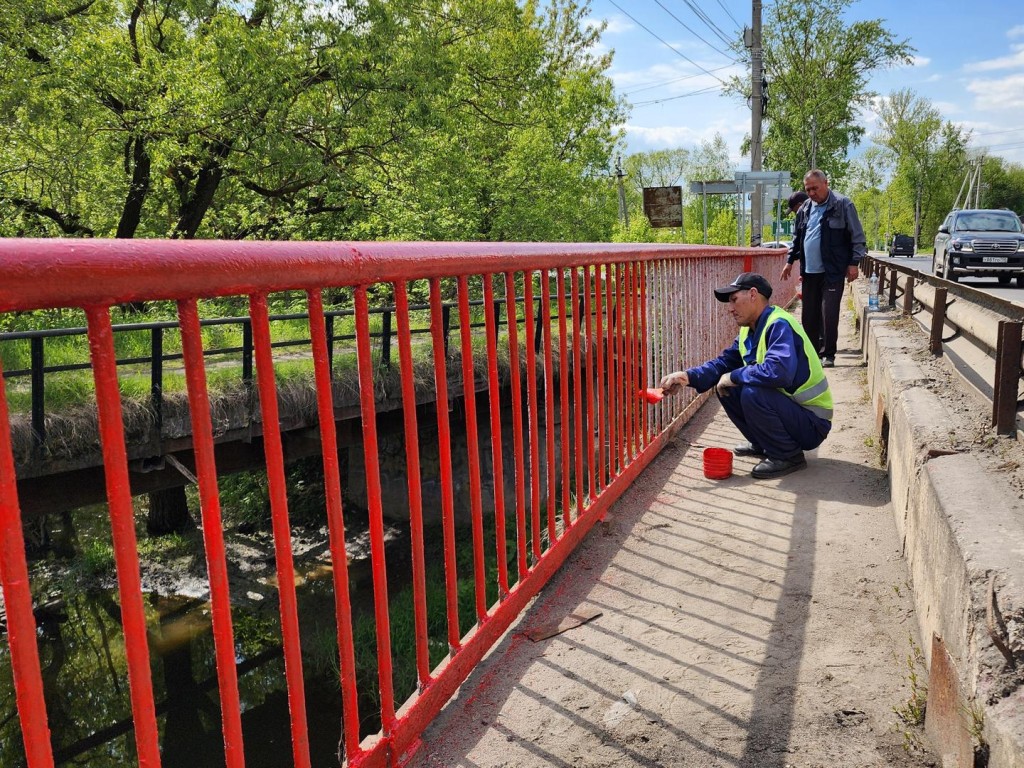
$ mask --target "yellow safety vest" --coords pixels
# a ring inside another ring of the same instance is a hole
[[[820,360],[804,330],[795,317],[778,307],[773,307],[758,341],[756,352],[756,360],[759,364],[764,362],[767,349],[766,344],[767,328],[774,322],[781,320],[789,323],[794,332],[802,341],[806,358],[809,364],[809,374],[807,380],[801,383],[793,393],[780,388],[780,390],[819,417],[831,421],[833,414],[833,402],[827,379],[824,374]],[[750,329],[744,325],[739,332],[739,349],[741,356],[746,348],[746,341]]]

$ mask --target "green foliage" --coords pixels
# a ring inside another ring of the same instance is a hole
[[[1008,208],[1019,213],[1024,213],[1024,166],[1006,161],[998,157],[987,157],[984,161],[982,173],[983,187],[983,207],[992,208]]]
[[[880,18],[849,23],[844,17],[854,0],[777,0],[766,8],[763,36],[763,64],[768,86],[763,145],[765,167],[790,171],[797,180],[814,166],[826,171],[834,182],[846,176],[848,151],[862,140],[863,129],[858,123],[858,112],[869,107],[875,95],[867,86],[875,71],[911,61],[912,48],[907,40],[898,40]],[[729,90],[740,99],[749,98],[749,78],[733,78]],[[736,52],[749,60],[749,51],[737,43]]]
[[[0,135],[0,235],[292,239],[606,240],[614,219],[614,196],[607,170],[624,116],[609,79],[610,55],[599,52],[601,30],[588,25],[589,4],[565,0],[521,4],[511,0],[375,0],[331,6],[291,0],[252,6],[171,0],[100,0],[65,12],[32,0],[10,18],[0,49],[0,93],[5,129]]]
[[[90,539],[83,544],[80,564],[83,570],[88,576],[101,576],[114,572],[114,553],[112,545],[108,542],[96,539]]]
[[[879,109],[880,130],[874,140],[891,154],[894,170],[895,190],[902,193],[899,197],[901,211],[910,210],[913,228],[904,231],[915,236],[919,243],[930,243],[938,227],[953,206],[968,166],[966,149],[969,137],[950,122],[943,122],[937,108],[907,88],[890,94]]]
[[[703,243],[704,200],[702,196],[692,194],[689,190],[689,182],[718,180],[732,177],[728,148],[721,134],[716,134],[714,140],[702,142],[695,150],[677,149],[635,153],[626,157],[624,164],[627,206],[630,213],[628,230],[621,222],[616,225],[613,242],[676,242]],[[683,233],[674,228],[651,228],[643,210],[643,188],[659,186],[682,186],[683,212]],[[709,195],[707,199],[708,218],[711,222],[723,211],[732,211],[735,232],[735,196]],[[734,238],[725,244],[736,244]]]

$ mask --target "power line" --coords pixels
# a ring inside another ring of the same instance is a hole
[[[721,0],[717,0],[718,4],[726,13],[738,28],[744,26],[739,23],[731,13],[727,7],[723,4]]]
[[[736,42],[735,38],[731,39],[721,29],[707,14],[701,7],[691,0],[683,0],[686,4],[694,13],[701,20],[727,45],[732,45]]]
[[[973,132],[973,136],[986,135],[992,135],[1013,132],[1024,131],[1024,126],[1019,128],[1015,128],[995,131],[977,132]]]
[[[701,74],[689,74],[681,77],[655,83],[651,83],[643,84],[629,91],[625,91],[622,95],[626,96],[646,90],[657,88],[701,76]],[[724,66],[712,69],[711,71],[715,72],[730,68],[733,65],[724,65]]]
[[[704,94],[716,91],[721,91],[722,86],[712,85],[689,93],[668,97],[640,102],[630,105],[635,108],[657,104]]]
[[[716,75],[688,57],[656,34],[626,11],[613,0],[609,0],[610,4],[616,8],[649,34],[678,55],[705,73],[713,77],[725,86],[729,85]]]
[[[737,61],[731,55],[717,48],[711,43],[706,40],[700,35],[681,20],[668,8],[659,0],[655,0],[656,4],[658,5],[669,15],[688,31],[711,48],[717,53],[724,56],[735,63]]]

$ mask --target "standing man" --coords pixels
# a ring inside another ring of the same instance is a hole
[[[831,191],[824,171],[813,169],[804,176],[804,188],[809,199],[800,206],[797,212],[793,244],[781,276],[788,280],[794,262],[799,260],[802,280],[802,302],[801,321],[808,336],[817,347],[824,367],[835,366],[841,303],[845,283],[857,279],[859,261],[866,253],[866,239],[854,205],[849,198]]]
[[[739,327],[739,334],[733,344],[716,358],[693,368],[668,374],[659,383],[667,395],[689,385],[701,393],[715,387],[725,412],[747,441],[733,449],[736,455],[763,457],[750,473],[754,479],[773,479],[807,467],[804,451],[818,447],[830,432],[833,404],[829,386],[814,348],[801,326],[792,315],[769,303],[773,288],[760,273],[741,273],[731,284],[714,290],[717,300],[729,304],[729,311]]]

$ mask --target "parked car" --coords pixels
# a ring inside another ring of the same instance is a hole
[[[792,246],[792,243],[788,241],[770,241],[768,242],[762,242],[760,247],[769,248],[786,248],[788,253]]]
[[[939,228],[934,244],[932,270],[934,274],[955,282],[962,276],[996,276],[1001,285],[1007,285],[1012,277],[1016,277],[1018,287],[1024,287],[1024,228],[1019,217],[1009,209],[966,209],[951,212]]]
[[[890,257],[900,256],[913,257],[915,254],[915,246],[913,237],[902,234],[895,234],[892,239],[889,245],[889,253]]]

